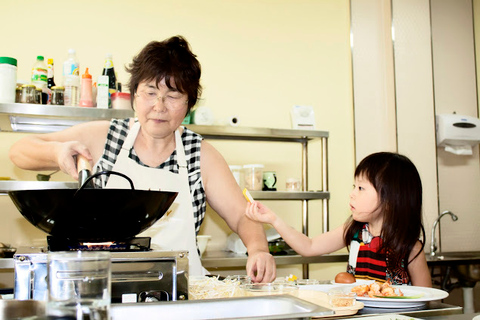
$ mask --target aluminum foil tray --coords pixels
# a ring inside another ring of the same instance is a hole
[[[311,319],[312,317],[334,315],[334,311],[289,295],[276,295],[272,296],[246,297],[222,299],[198,300],[163,302],[111,304],[111,320],[149,319],[156,318],[161,316],[161,319],[187,319],[191,320],[208,319]]]

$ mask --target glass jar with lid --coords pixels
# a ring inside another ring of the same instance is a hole
[[[26,84],[22,85],[22,91],[20,103],[29,103],[33,104],[36,103],[36,86],[34,85],[29,84]]]
[[[65,88],[62,86],[54,86],[50,89],[52,90],[51,95],[51,105],[64,105],[64,96]]]

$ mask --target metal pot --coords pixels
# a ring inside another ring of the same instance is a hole
[[[123,174],[112,171],[104,171],[88,177],[80,189],[54,189],[9,191],[8,193],[13,202],[23,216],[34,226],[53,236],[72,240],[96,242],[103,241],[117,241],[126,240],[135,236],[150,227],[165,214],[177,196],[178,192],[157,191],[135,190],[132,181]],[[122,176],[130,181],[131,189],[101,189],[85,188],[93,178],[103,174],[114,174]]]

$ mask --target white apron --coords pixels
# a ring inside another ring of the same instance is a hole
[[[183,144],[178,130],[175,131],[176,148],[179,173],[175,174],[167,170],[142,166],[137,163],[128,156],[133,146],[140,128],[140,123],[136,122],[132,127],[126,138],[112,170],[126,174],[133,182],[136,190],[157,190],[178,192],[176,199],[165,215],[151,227],[139,235],[151,237],[153,246],[161,250],[189,250],[189,274],[193,276],[206,275],[206,270],[202,268],[200,258],[197,251],[195,225],[193,214],[193,208],[191,200],[187,166]],[[111,174],[105,187],[128,189],[130,188],[128,180]]]

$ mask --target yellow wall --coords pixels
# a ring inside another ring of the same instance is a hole
[[[11,26],[0,34],[0,56],[11,56],[18,59],[18,79],[27,80],[37,55],[55,59],[55,81],[61,84],[62,64],[70,47],[76,49],[82,72],[88,67],[95,80],[101,71],[106,53],[112,53],[118,81],[125,84],[128,79],[123,67],[150,40],[162,40],[173,35],[182,35],[187,38],[202,65],[203,99],[200,104],[211,108],[217,120],[237,115],[242,126],[285,128],[291,128],[290,111],[293,105],[314,106],[317,129],[330,131],[329,155],[331,227],[335,227],[344,221],[348,214],[348,195],[351,188],[354,165],[351,65],[349,35],[349,0],[219,0],[139,1],[23,1],[7,0],[2,2],[2,26]],[[280,188],[284,187],[287,176],[300,176],[300,147],[295,145],[214,141],[214,143],[230,164],[264,163],[266,168],[277,171]],[[3,222],[0,226],[0,241],[23,245],[44,239],[45,235],[24,222],[5,196],[0,196]],[[7,157],[8,147],[22,134],[0,133],[0,175],[22,180],[35,180],[35,173],[28,173],[13,168]],[[208,249],[222,247],[229,232],[210,210],[202,232],[214,235]],[[300,203],[271,203],[293,225],[300,228]],[[320,172],[318,144],[311,147],[311,189],[318,189]],[[327,279],[346,266],[315,266],[312,278]],[[320,206],[313,203],[310,230],[312,236],[321,232]],[[292,272],[300,274],[299,267],[292,269],[281,268],[280,275],[284,276]],[[69,178],[57,173],[54,180],[64,180]]]

